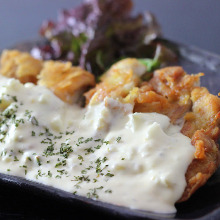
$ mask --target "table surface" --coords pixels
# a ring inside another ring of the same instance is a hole
[[[141,11],[150,11],[154,13],[162,27],[162,30],[165,37],[172,40],[199,47],[212,52],[220,54],[220,44],[219,40],[220,32],[220,0],[195,0],[191,1],[181,0],[176,1],[170,0],[133,0],[135,6],[133,11],[137,13]],[[31,39],[36,39],[38,36],[38,30],[43,20],[48,19],[56,19],[58,11],[63,8],[69,8],[79,4],[83,0],[39,0],[35,1],[25,0],[0,0],[0,49],[3,49],[15,44],[15,43]]]
[[[180,0],[176,1],[170,0],[133,0],[135,6],[134,9],[134,14],[144,10],[153,12],[161,25],[164,37],[172,40],[190,45],[194,45],[201,48],[215,53],[220,54],[220,44],[219,40],[220,32],[220,0],[196,0],[192,1]],[[43,20],[48,19],[56,19],[58,11],[63,8],[71,8],[83,1],[77,0],[39,0],[35,1],[25,0],[0,0],[0,50],[7,48],[15,44],[15,43],[38,38],[38,30]],[[23,213],[18,210],[25,210],[23,206],[32,203],[30,195],[26,195],[21,202],[21,197],[24,196],[23,192],[17,192],[10,188],[6,188],[0,185],[0,219],[31,219],[31,213],[35,213],[38,209],[37,207],[29,207],[28,214]],[[38,197],[40,205],[46,210],[50,206],[56,209],[58,204],[45,201],[41,201]],[[61,216],[56,216],[58,220]],[[43,219],[49,219],[48,215],[47,217]]]

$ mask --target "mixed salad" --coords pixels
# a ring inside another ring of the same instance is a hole
[[[58,16],[57,21],[44,21],[40,29],[40,34],[43,39],[32,50],[32,56],[46,60],[50,59],[55,60],[71,61],[74,65],[78,65],[96,75],[97,77],[107,70],[112,64],[121,59],[128,57],[140,58],[140,61],[147,65],[149,72],[162,65],[166,62],[175,59],[175,54],[171,50],[160,44],[153,41],[159,36],[161,36],[161,30],[159,25],[154,16],[148,12],[136,15],[132,14],[133,5],[131,0],[117,0],[117,5],[115,0],[87,0],[75,8],[60,11]]]

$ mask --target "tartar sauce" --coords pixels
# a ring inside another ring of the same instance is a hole
[[[71,193],[134,209],[138,209],[162,213],[172,213],[176,211],[174,204],[181,196],[186,186],[185,173],[193,158],[194,149],[189,138],[180,133],[181,126],[171,124],[167,116],[156,113],[132,113],[132,104],[123,104],[116,100],[106,97],[104,101],[99,104],[91,105],[83,109],[76,105],[70,105],[62,101],[46,88],[29,83],[23,85],[18,80],[0,77],[0,140],[1,144],[0,151],[0,172],[23,177],[27,179],[62,189]]]

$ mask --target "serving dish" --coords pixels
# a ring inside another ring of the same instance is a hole
[[[13,219],[14,218],[20,218],[24,217],[30,219],[69,219],[73,218],[77,219],[94,218],[98,219],[100,218],[111,219],[115,218],[124,219],[206,219],[219,219],[220,215],[220,168],[205,186],[198,190],[188,201],[176,205],[177,209],[177,214],[167,215],[155,214],[116,206],[78,196],[50,187],[16,177],[0,174],[0,199],[1,205],[0,207],[1,217]],[[201,84],[209,89],[210,92],[217,95],[220,90],[219,82],[220,76],[217,71],[220,70],[220,56],[201,50],[192,46],[188,46],[163,39],[156,39],[156,41],[174,50],[178,55],[178,60],[174,63],[168,65],[181,65],[189,73],[205,72],[205,76],[201,80]],[[12,47],[22,50],[29,50],[36,42],[30,41]]]

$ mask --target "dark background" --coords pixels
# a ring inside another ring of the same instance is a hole
[[[162,27],[163,32],[165,37],[175,41],[199,47],[206,50],[220,54],[220,1],[218,0],[133,0],[135,7],[134,13],[146,10],[154,13]],[[18,42],[38,38],[38,30],[43,20],[48,19],[55,19],[59,10],[63,8],[69,8],[79,4],[82,1],[78,0],[0,0],[0,50],[11,46]],[[115,0],[115,1],[117,5],[117,0]]]

